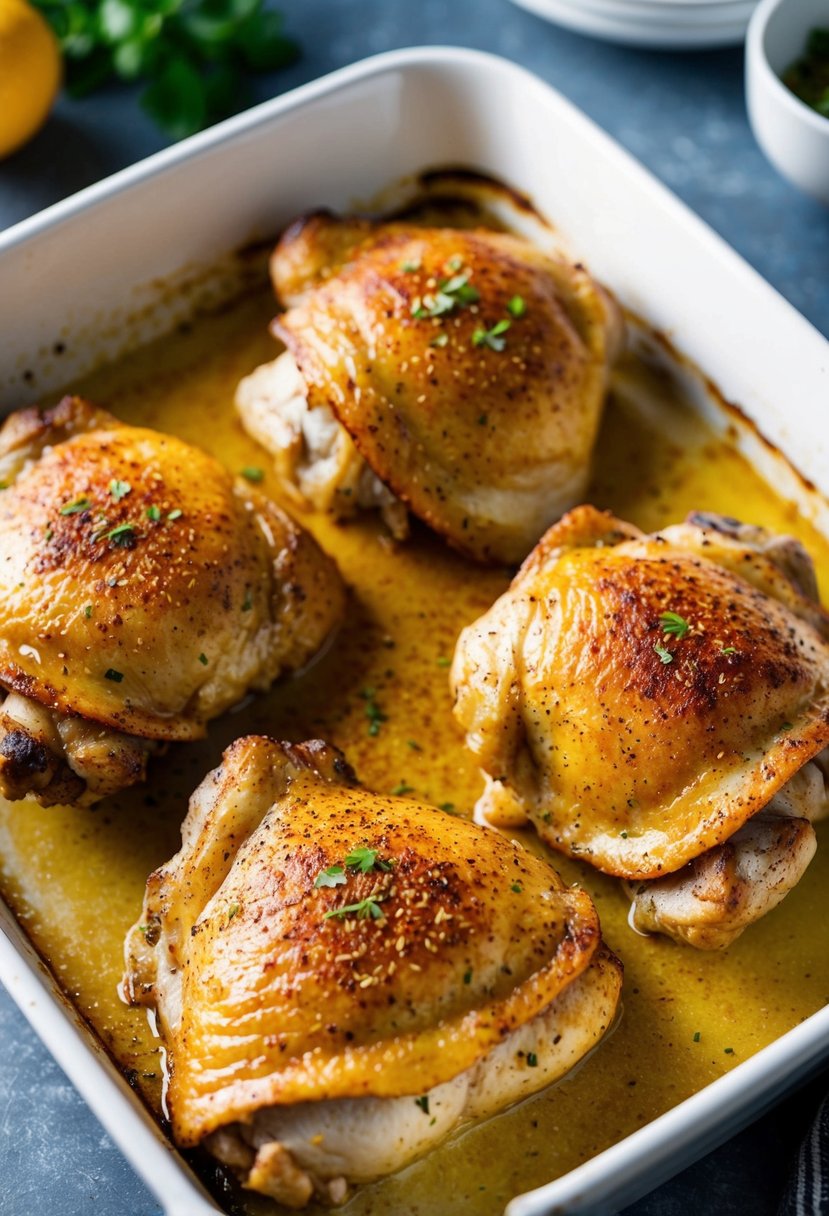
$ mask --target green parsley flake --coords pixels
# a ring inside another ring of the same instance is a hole
[[[92,614],[93,608],[91,604],[87,604],[84,608],[84,615],[87,619],[91,618]]]
[[[519,894],[523,893],[523,889],[522,885],[518,882],[512,884],[510,889],[515,893]]]
[[[167,515],[167,521],[170,522],[174,521],[182,516],[183,512],[182,509],[177,508],[170,511]]]
[[[242,605],[241,612],[247,612],[251,610],[253,605],[251,594],[249,590],[246,590],[245,598]]]
[[[654,643],[654,649],[663,664],[670,664],[673,660],[673,656],[671,652],[658,643]]]
[[[60,515],[67,516],[86,511],[91,505],[89,498],[85,497],[79,497],[60,508]]]
[[[410,786],[405,781],[401,781],[391,792],[393,796],[404,796],[410,793],[414,792],[414,787]]]
[[[357,869],[363,873],[368,873],[375,869],[386,872],[392,870],[392,862],[378,859],[377,850],[364,846],[360,846],[349,853],[345,859],[345,865],[350,868]]]
[[[665,634],[674,636],[680,640],[685,637],[691,628],[690,624],[680,615],[671,611],[666,611],[661,614],[659,619]]]
[[[409,739],[407,741],[407,745],[411,750],[416,751],[421,751],[422,749],[420,744],[416,740]]]
[[[341,865],[332,865],[318,874],[314,884],[315,888],[332,888],[346,883],[347,877]]]
[[[506,343],[503,335],[511,326],[511,321],[505,317],[494,324],[489,330],[478,328],[473,332],[472,343],[474,347],[486,346],[496,352],[500,352],[504,350]]]
[[[429,1113],[429,1097],[425,1095],[416,1099],[415,1098],[415,1103],[427,1116]]]
[[[701,1032],[698,1031],[694,1033],[693,1038],[693,1043],[699,1043],[701,1039]]]
[[[725,656],[735,655],[737,652],[736,648],[732,646],[728,646],[721,649],[720,653]]]
[[[515,295],[507,302],[507,310],[513,318],[520,318],[527,312],[527,306],[525,300],[519,295]]]
[[[535,1052],[527,1052],[526,1060],[528,1067],[535,1068],[538,1064],[538,1058]]]
[[[444,802],[439,805],[439,809],[444,812],[453,815],[457,812],[456,811],[455,804],[451,802]]]
[[[104,538],[112,541],[116,546],[123,547],[128,547],[132,546],[136,538],[134,525],[126,522],[115,527],[103,534]],[[101,534],[97,533],[94,539],[99,539]]]
[[[145,513],[148,519],[152,521],[156,521],[160,520],[161,514],[160,508],[156,505],[147,506]]]
[[[131,492],[131,487],[130,483],[116,479],[111,479],[109,487],[110,493],[114,500],[117,502],[124,498]]]
[[[733,1047],[727,1047],[723,1050],[725,1054],[734,1054],[734,1051]]]
[[[199,661],[202,665],[207,666],[209,661],[206,655],[202,651],[198,657]]]
[[[412,301],[411,314],[418,319],[439,317],[454,310],[457,306],[464,307],[476,303],[480,297],[478,291],[468,283],[469,273],[455,274],[449,279],[441,281],[438,291],[433,294],[417,297]]]
[[[471,984],[473,973],[472,969],[468,968],[465,972],[463,978],[463,984],[467,985]]]
[[[232,920],[238,913],[240,909],[238,904],[234,903],[229,907],[228,912],[228,922]]]
[[[451,659],[445,656],[441,656],[436,660],[437,666],[443,668],[447,668],[451,666]]]
[[[114,682],[119,683],[123,680],[123,673],[114,669],[110,668],[104,673],[106,679]]]
[[[344,918],[353,913],[360,919],[381,919],[384,915],[378,896],[373,895],[356,903],[333,909],[325,914],[323,919]]]
[[[253,466],[249,466],[242,468],[241,475],[250,482],[255,483],[261,482],[264,478],[264,471],[262,468]]]

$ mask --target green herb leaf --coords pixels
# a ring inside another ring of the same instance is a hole
[[[131,485],[127,482],[116,479],[110,481],[109,489],[111,495],[116,502],[127,496],[131,491]]]
[[[698,1031],[694,1033],[693,1038],[693,1043],[699,1043],[701,1039],[701,1032]]]
[[[439,809],[449,814],[455,814],[456,812],[455,804],[451,802],[444,802],[439,805]]]
[[[261,482],[264,478],[264,470],[259,467],[246,467],[241,470],[241,475],[250,482],[255,483]]]
[[[209,662],[208,658],[204,653],[200,653],[198,657],[199,661],[202,665],[207,666]]]
[[[517,894],[523,894],[523,889],[522,885],[518,882],[511,884],[511,891]]]
[[[152,505],[147,507],[145,513],[148,519],[154,521],[159,521],[161,514],[159,507]]]
[[[427,1116],[429,1113],[429,1100],[428,1096],[423,1096],[415,1099],[415,1103]]]
[[[183,515],[183,511],[179,508],[175,508],[168,513],[166,518],[168,522],[172,522],[178,519]]]
[[[663,631],[667,635],[672,635],[680,639],[684,638],[690,630],[691,626],[683,617],[676,613],[671,611],[667,611],[660,614],[660,621]]]
[[[345,858],[345,866],[357,869],[363,873],[368,873],[374,868],[377,857],[377,850],[362,846],[351,851]]]
[[[505,318],[500,320],[490,329],[478,328],[473,332],[472,343],[474,347],[486,346],[496,352],[504,351],[506,340],[502,335],[511,327],[511,321]]]
[[[89,619],[91,618],[93,609],[91,604],[87,604],[84,608],[84,614],[85,618]]]
[[[240,909],[238,903],[233,903],[228,909],[227,919],[229,923],[233,919],[238,913]]]
[[[520,318],[527,312],[527,306],[525,300],[519,295],[515,295],[507,302],[507,309],[513,318]]]
[[[670,664],[673,660],[673,654],[659,643],[655,643],[653,648],[663,664]]]
[[[104,539],[107,539],[117,546],[122,547],[133,547],[136,539],[136,534],[134,525],[130,523],[125,523],[115,526],[107,532],[103,534]],[[93,539],[99,539],[101,534],[97,532]]]
[[[123,678],[123,673],[115,669],[109,668],[104,674],[105,679],[118,683],[122,682]]]
[[[347,881],[347,877],[341,865],[332,865],[318,874],[314,884],[315,888],[332,888],[340,885],[344,885]]]
[[[360,919],[379,919],[385,916],[380,905],[380,897],[372,895],[356,903],[332,910],[326,913],[323,919],[344,918],[351,914]]]
[[[471,984],[473,973],[472,969],[468,968],[465,972],[463,976],[463,984],[467,985]]]
[[[532,1052],[528,1052],[526,1056],[526,1060],[527,1066],[533,1068],[537,1067],[538,1063],[538,1058],[536,1053]]]
[[[736,654],[737,652],[736,648],[732,646],[728,646],[721,649],[720,653],[725,656]]]
[[[63,516],[68,516],[88,510],[91,504],[87,496],[79,497],[60,508],[60,514]]]
[[[396,786],[391,792],[393,796],[404,796],[410,793],[414,792],[414,788],[403,781]]]

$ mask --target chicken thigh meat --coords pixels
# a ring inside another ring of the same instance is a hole
[[[48,412],[29,408],[11,416],[0,431],[0,468],[7,486],[0,496],[0,686],[6,695],[0,707],[0,792],[11,800],[31,795],[44,805],[91,802],[142,779],[148,756],[172,741],[201,738],[208,720],[232,706],[250,689],[265,689],[279,674],[303,666],[319,648],[343,611],[343,589],[336,569],[311,538],[269,500],[228,474],[214,458],[172,436],[129,425],[77,398],[67,398]]]
[[[667,934],[702,948],[721,948],[772,907],[798,882],[815,849],[814,823],[827,809],[824,750],[829,742],[829,620],[818,602],[812,565],[800,543],[717,516],[697,515],[651,536],[591,507],[581,507],[551,528],[524,564],[507,593],[459,638],[451,673],[456,716],[488,782],[475,814],[483,822],[515,825],[530,819],[548,845],[628,881],[634,928]]]
[[[174,1134],[182,1145],[202,1143],[251,1187],[295,1208],[313,1197],[340,1203],[351,1187],[400,1169],[468,1120],[485,1118],[556,1080],[595,1046],[613,1021],[621,980],[621,966],[602,943],[597,914],[586,892],[565,888],[551,867],[502,836],[414,802],[361,789],[339,751],[323,743],[283,744],[261,736],[236,741],[192,797],[180,852],[149,878],[141,918],[127,938],[124,996],[153,1010],[173,1061],[168,1098]]]
[[[418,227],[409,223],[380,223],[316,214],[298,221],[286,231],[271,259],[271,273],[279,302],[287,308],[272,327],[288,350],[241,382],[236,399],[244,426],[274,455],[282,484],[299,499],[344,517],[369,507],[378,507],[394,536],[405,536],[409,510],[468,556],[485,562],[518,562],[553,520],[580,499],[586,484],[611,365],[620,346],[622,323],[618,308],[582,267],[552,257],[520,238],[486,230],[465,231]]]

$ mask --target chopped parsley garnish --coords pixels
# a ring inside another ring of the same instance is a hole
[[[253,466],[249,466],[242,468],[241,475],[250,482],[255,483],[261,482],[264,478],[264,471],[262,468]]]
[[[160,508],[156,505],[152,505],[147,507],[145,512],[148,519],[152,521],[156,521],[160,520],[161,514]]]
[[[392,870],[392,861],[378,860],[377,850],[364,846],[360,846],[349,853],[345,859],[345,865],[350,868],[357,869],[363,873],[368,873],[375,869],[386,872]]]
[[[416,751],[421,751],[422,749],[420,744],[416,740],[409,739],[407,741],[407,745],[411,750]]]
[[[736,648],[732,646],[728,646],[721,649],[720,653],[725,656],[736,654],[737,652]]]
[[[526,1060],[528,1067],[535,1068],[538,1064],[538,1058],[536,1053],[532,1052],[527,1052]]]
[[[240,909],[238,904],[235,903],[229,907],[228,912],[228,922],[232,920],[238,913]]]
[[[622,830],[620,833],[620,837],[623,839],[627,839],[628,838],[628,834],[627,830]]]
[[[251,594],[249,590],[246,590],[245,597],[241,608],[242,612],[247,612],[251,610],[253,605]]]
[[[366,688],[362,690],[361,695],[366,702],[365,711],[366,716],[369,720],[368,732],[370,736],[376,736],[380,733],[381,724],[387,720],[387,716],[380,707],[375,699],[375,690],[372,688]]]
[[[445,656],[441,656],[436,660],[437,666],[443,668],[447,668],[451,666],[451,659]]]
[[[660,621],[663,631],[667,635],[672,635],[680,639],[684,638],[691,628],[690,624],[680,615],[671,611],[667,611],[660,614]]]
[[[85,497],[79,497],[60,508],[60,515],[67,516],[85,511],[90,508],[91,504],[89,498]]]
[[[112,541],[116,546],[123,547],[128,547],[132,546],[136,538],[134,525],[130,523],[123,523],[113,528],[104,534],[104,538]],[[95,539],[100,538],[100,533],[97,533]]]
[[[463,978],[463,984],[467,985],[471,984],[473,973],[472,969],[468,968],[465,972]]]
[[[790,722],[785,722],[781,724],[780,729],[787,731],[793,729],[793,724]]]
[[[182,509],[177,508],[170,511],[167,515],[167,521],[171,522],[181,517],[183,513]]]
[[[673,660],[673,656],[671,652],[658,643],[654,643],[654,649],[663,664],[670,664]]]
[[[507,302],[507,310],[513,318],[520,318],[527,312],[527,306],[525,300],[519,295],[515,295]]]
[[[457,273],[463,268],[463,259],[458,253],[449,258],[444,267],[451,273]]]
[[[425,1095],[416,1099],[415,1098],[415,1103],[427,1116],[429,1113],[429,1097]]]
[[[105,673],[105,679],[118,683],[120,683],[123,679],[123,673],[115,669],[109,668]]]
[[[109,487],[110,493],[113,499],[117,502],[127,496],[131,491],[131,487],[130,483],[116,479],[111,479]]]
[[[314,884],[315,888],[322,888],[333,887],[346,884],[347,878],[344,869],[341,865],[332,865],[318,874]]]
[[[360,919],[381,919],[384,915],[378,896],[372,895],[356,903],[333,909],[325,914],[323,919],[344,918],[350,914],[354,914]]]
[[[488,415],[484,413],[479,416],[476,423],[480,426],[486,426],[488,421]]]
[[[727,1047],[723,1050],[725,1054],[734,1054],[734,1051],[733,1047]]]
[[[474,347],[486,346],[497,352],[504,351],[506,340],[502,335],[511,327],[511,320],[504,318],[497,322],[488,330],[480,327],[475,330],[472,337],[472,343]]]
[[[45,531],[44,535],[47,542],[51,540],[54,534],[51,525],[48,525]]]
[[[699,1043],[701,1039],[701,1032],[698,1031],[693,1034],[693,1042]]]
[[[87,604],[84,608],[84,615],[87,619],[91,618],[92,614],[93,608],[91,604]]]
[[[469,273],[461,273],[441,282],[437,292],[413,299],[411,307],[412,315],[418,319],[439,317],[454,310],[456,306],[466,307],[475,303],[480,299],[478,291],[469,284]]]
[[[429,347],[445,347],[448,345],[449,337],[447,333],[443,332],[439,334],[429,342]]]
[[[401,781],[391,792],[393,796],[404,796],[414,791],[414,787],[410,786],[405,781]]]
[[[202,651],[198,657],[199,661],[202,665],[207,666],[209,661],[206,655]]]
[[[456,814],[455,804],[447,801],[439,804],[439,809],[444,812],[452,815]]]
[[[514,893],[519,894],[523,893],[523,886],[518,882],[516,882],[511,885],[511,889]]]

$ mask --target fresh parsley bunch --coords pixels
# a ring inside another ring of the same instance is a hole
[[[59,40],[66,64],[67,90],[75,98],[86,95],[112,79],[147,82],[140,99],[143,107],[171,139],[181,139],[244,107],[250,101],[245,74],[272,71],[293,62],[299,54],[297,44],[283,34],[281,14],[263,6],[263,0],[161,0],[160,4],[141,0],[33,0],[51,24]]]

